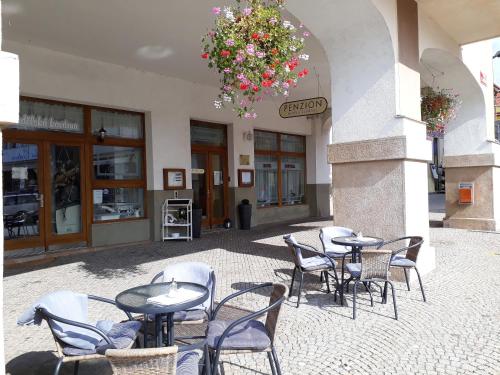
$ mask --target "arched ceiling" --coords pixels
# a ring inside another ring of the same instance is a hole
[[[92,0],[78,1],[56,0],[2,0],[3,36],[5,40],[15,41],[75,55],[107,62],[209,85],[218,85],[218,75],[209,71],[204,60],[200,58],[200,38],[213,24],[212,7],[226,5],[233,2],[226,0],[217,1],[213,0],[179,0],[175,1],[155,0],[142,1],[132,0]],[[316,38],[310,37],[307,41],[305,53],[310,54],[310,59],[305,65],[314,73],[314,67],[318,71],[321,85],[320,95],[330,97],[330,78],[328,62],[321,46]],[[318,86],[316,78],[311,73],[292,94],[293,98],[318,95]],[[289,14],[285,15],[294,20]]]

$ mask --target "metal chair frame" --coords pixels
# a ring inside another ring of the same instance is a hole
[[[328,293],[331,293],[329,278],[329,271],[333,271],[333,276],[335,280],[335,288],[334,301],[336,301],[337,293],[339,286],[339,281],[336,269],[336,263],[334,259],[326,254],[317,250],[313,247],[302,243],[295,243],[290,240],[290,235],[288,235],[283,237],[292,252],[295,267],[293,271],[291,284],[289,289],[289,293],[288,297],[292,297],[293,289],[297,270],[299,273],[299,286],[297,303],[296,307],[298,308],[300,304],[301,295],[303,284],[303,277],[305,273],[321,272],[320,282],[323,282],[323,276],[326,283]],[[323,269],[307,270],[302,266],[302,259],[306,259],[315,256],[319,256],[328,259],[332,266],[327,266]],[[302,256],[306,253],[308,256],[304,257]]]
[[[77,356],[68,356],[63,353],[64,347],[69,345],[62,341],[56,336],[52,326],[52,321],[55,321],[81,328],[83,328],[96,333],[102,337],[109,345],[114,346],[110,338],[101,330],[91,325],[83,323],[60,317],[51,313],[43,308],[38,308],[37,311],[48,324],[55,342],[57,353],[59,358],[53,373],[54,375],[58,375],[63,363],[70,362],[74,362],[74,375],[78,374],[79,366],[79,362],[85,360],[98,359],[105,358],[105,356],[97,353]],[[115,301],[101,297],[92,295],[88,295],[88,299],[110,304],[116,306]],[[124,311],[124,312],[129,320],[133,320],[132,316],[128,312]],[[134,342],[139,345],[138,339]]]
[[[418,236],[408,236],[388,241],[386,241],[381,245],[378,248],[384,247],[389,244],[397,243],[397,242],[409,240],[409,245],[392,251],[391,263],[390,267],[402,268],[404,272],[407,290],[410,291],[409,277],[408,273],[411,269],[415,269],[418,279],[421,291],[422,297],[424,302],[426,302],[426,298],[422,282],[421,276],[416,265],[417,260],[419,251],[424,241],[422,237]],[[392,260],[394,260],[395,256],[403,252],[405,253],[405,257],[415,263],[415,266],[407,266],[393,265]],[[384,297],[386,294],[386,287],[384,290]]]
[[[269,314],[267,315],[266,324],[266,328],[271,341],[271,346],[263,350],[248,350],[240,349],[226,350],[222,349],[222,345],[227,336],[231,333],[232,329],[241,324],[248,321],[253,320],[268,313],[272,310],[279,309],[286,297],[287,288],[284,284],[268,282],[258,285],[249,288],[232,294],[226,297],[219,303],[212,316],[211,320],[215,320],[217,314],[223,305],[235,298],[244,294],[260,289],[273,286],[273,292],[278,286],[283,288],[282,296],[273,302],[273,298],[274,292],[271,296],[271,301],[270,306],[249,314],[232,322],[224,331],[220,337],[215,348],[207,347],[211,355],[212,369],[211,371],[213,375],[218,375],[218,365],[221,352],[244,353],[267,352],[268,358],[273,375],[282,375],[279,362],[274,345],[274,338],[279,312],[278,310],[275,317],[271,318]],[[272,328],[272,332],[269,332],[270,328]]]

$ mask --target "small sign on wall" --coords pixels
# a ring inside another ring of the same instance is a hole
[[[314,98],[284,103],[279,107],[279,115],[283,118],[290,118],[295,117],[316,115],[321,114],[326,111],[328,107],[328,103],[325,97],[321,97]]]
[[[469,182],[460,182],[458,188],[458,199],[459,197],[458,203],[461,204],[468,205],[472,205],[474,202],[474,184]]]
[[[163,169],[164,186],[164,190],[170,190],[185,189],[186,187],[185,169]]]

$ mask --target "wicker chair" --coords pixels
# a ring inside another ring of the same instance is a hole
[[[426,298],[420,274],[416,265],[419,251],[424,241],[422,237],[416,236],[408,236],[385,242],[379,248],[383,247],[386,248],[390,244],[395,244],[399,242],[403,242],[404,246],[395,250],[392,250],[392,255],[390,267],[395,267],[402,268],[404,271],[405,279],[408,291],[410,291],[409,277],[408,273],[411,269],[415,269],[418,278],[423,300],[426,303]]]
[[[271,368],[273,374],[281,375],[281,371],[278,358],[274,346],[275,335],[281,306],[285,299],[287,292],[287,287],[280,283],[264,283],[235,293],[225,298],[220,302],[215,310],[207,329],[207,340],[208,350],[211,356],[212,374],[218,375],[219,359],[221,354],[236,354],[266,352]],[[249,314],[233,321],[219,320],[217,318],[218,313],[225,304],[236,297],[265,288],[273,287],[268,307]],[[266,314],[265,323],[260,322],[257,318]]]
[[[330,293],[329,272],[333,270],[333,276],[336,283],[335,294],[334,298],[336,301],[336,295],[339,285],[336,270],[336,262],[331,257],[324,253],[317,251],[314,247],[296,242],[292,235],[285,235],[283,238],[291,251],[295,267],[294,267],[291,284],[288,297],[291,297],[295,280],[296,273],[298,270],[300,279],[299,286],[297,303],[296,307],[299,308],[303,281],[303,277],[305,273],[321,272],[321,282],[324,279],[326,283],[328,293]]]
[[[55,341],[57,354],[59,358],[53,374],[58,375],[63,363],[74,362],[74,374],[78,374],[79,365],[80,361],[100,359],[105,358],[104,353],[105,349],[110,348],[114,348],[115,346],[110,335],[105,333],[101,330],[91,325],[74,321],[57,316],[42,308],[36,309],[41,318],[47,322]],[[101,336],[104,343],[102,346],[104,349],[101,353],[98,347],[94,350],[80,349],[72,347],[60,340],[56,335],[53,328],[56,323],[61,323],[72,326],[87,329]],[[101,297],[89,295],[87,299],[106,303],[116,305],[114,301]],[[130,348],[135,344],[139,347],[139,342],[136,335],[135,340],[131,339],[128,348]],[[134,322],[137,325],[131,328],[137,333],[140,327],[140,323]],[[127,312],[125,312],[128,319],[132,321],[132,316]]]
[[[365,250],[361,252],[361,263],[350,263],[345,266],[346,270],[350,273],[350,277],[355,283],[353,293],[353,319],[356,319],[356,313],[357,309],[356,305],[357,289],[359,283],[363,283],[370,296],[371,305],[373,308],[373,297],[370,288],[371,283],[382,282],[391,286],[393,300],[395,319],[398,320],[395,289],[393,284],[389,279],[389,270],[392,254],[392,250],[379,250]],[[343,268],[345,263],[345,257],[351,253],[345,253],[343,260]],[[344,285],[344,273],[342,273],[342,285]],[[341,291],[341,298],[343,297],[343,293]]]
[[[105,354],[111,365],[114,375],[174,375],[178,374],[187,375],[199,375],[199,355],[194,351],[192,346],[172,346],[170,347],[139,349],[108,349]],[[208,375],[210,370],[208,367]]]

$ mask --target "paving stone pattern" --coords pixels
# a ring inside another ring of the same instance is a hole
[[[296,294],[284,305],[278,331],[276,347],[285,374],[500,374],[500,292],[500,234],[438,228],[432,228],[431,243],[437,250],[437,269],[423,278],[429,302],[423,303],[416,284],[409,293],[403,283],[396,283],[400,321],[395,321],[391,304],[382,305],[376,296],[375,307],[371,308],[366,293],[360,292],[358,319],[352,320],[351,295],[346,296],[349,307],[342,307],[333,301],[333,295],[326,294],[316,275],[306,276],[301,308],[295,308]],[[31,270],[6,271],[4,282],[4,321],[7,374],[51,374],[55,364],[54,343],[46,326],[17,327],[14,320],[38,297],[53,290],[66,289],[113,298],[122,290],[149,282],[155,274],[171,263],[190,260],[202,261],[211,264],[216,270],[218,281],[216,298],[220,300],[225,295],[264,281],[281,281],[289,285],[292,268],[290,255],[281,238],[283,234],[294,232],[299,241],[320,246],[318,238],[319,227],[329,225],[327,221],[268,226],[250,231],[234,230],[212,233],[190,243],[181,242],[155,243],[69,257]],[[224,357],[224,374],[270,374],[265,353]],[[105,360],[81,363],[80,374],[112,374]],[[250,309],[267,306],[267,297],[260,294],[251,294],[237,301],[238,306]],[[104,317],[122,319],[121,313],[105,305],[91,304],[92,318]],[[61,374],[72,374],[72,364],[67,364]]]

